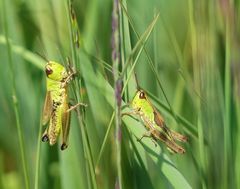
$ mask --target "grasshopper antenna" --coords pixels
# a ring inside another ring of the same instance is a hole
[[[39,48],[42,48],[43,54],[43,56],[41,53],[37,52],[34,52],[39,56],[44,60],[47,62],[48,62],[50,61],[46,58],[47,56],[46,55],[46,51],[43,44],[42,38],[38,36],[37,39],[38,42],[41,47]]]
[[[67,67],[71,73],[75,73],[76,72],[73,68],[73,64],[70,58],[68,56],[66,57]]]
[[[70,68],[71,66],[72,68],[73,64],[69,56],[67,56],[66,59],[67,64]]]
[[[140,90],[140,88],[137,76],[136,72],[134,70],[134,77],[136,82],[136,86],[137,90]]]
[[[44,60],[47,62],[49,62],[49,60],[43,55],[38,52],[34,52]]]
[[[62,49],[60,45],[60,48],[56,46],[56,49],[58,53],[60,56],[61,63],[62,61],[63,63],[66,67],[66,64],[64,60],[64,56],[65,56],[61,49]]]

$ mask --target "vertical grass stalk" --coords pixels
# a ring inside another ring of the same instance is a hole
[[[193,68],[193,76],[194,84],[196,85],[197,93],[201,96],[202,91],[201,68],[202,70],[201,65],[204,59],[199,52],[199,54],[198,55],[198,50],[200,50],[200,46],[203,43],[201,38],[201,34],[205,35],[206,34],[202,32],[204,31],[199,31],[196,29],[201,29],[200,27],[198,28],[195,22],[194,13],[194,7],[193,0],[189,0],[188,2],[189,10],[189,22],[191,34],[191,48],[192,52]],[[201,106],[201,100],[202,99],[198,98],[196,99],[196,103],[198,118],[198,136],[199,136],[198,140],[200,159],[198,167],[199,167],[199,172],[202,188],[207,188],[207,185],[205,177],[205,158],[204,153],[205,155],[204,142],[204,129],[202,123],[202,119],[203,109]],[[202,3],[198,5],[202,6]]]
[[[225,104],[224,123],[224,170],[223,168],[224,174],[224,188],[228,188],[232,185],[232,180],[231,176],[233,176],[231,173],[231,166],[228,164],[231,162],[232,158],[231,141],[230,125],[231,105],[230,107],[231,101],[231,84],[230,77],[231,79],[230,70],[230,60],[231,62],[230,54],[231,50],[230,27],[230,22],[228,16],[226,19],[226,33],[225,40],[226,44],[225,49],[225,71],[224,86],[225,84],[224,90],[225,88],[224,95]]]
[[[95,169],[95,171],[98,167],[98,165],[100,161],[104,150],[107,143],[107,140],[111,129],[113,124],[112,125],[115,115],[115,110],[112,114],[111,118],[107,127],[107,130],[105,134],[104,139],[99,152],[99,155],[96,162]]]
[[[42,133],[41,135],[42,127],[42,123],[40,120],[40,123],[38,135],[37,149],[36,158],[36,162],[35,173],[34,188],[34,189],[38,189],[39,187],[39,178],[40,164],[40,160],[41,144],[41,139]]]
[[[26,189],[29,189],[29,183],[27,171],[27,167],[25,153],[23,137],[22,130],[20,123],[20,118],[19,114],[18,101],[16,90],[15,76],[13,63],[11,51],[11,45],[9,39],[8,27],[7,23],[7,19],[5,10],[7,10],[6,3],[5,5],[5,0],[2,0],[3,4],[2,8],[3,14],[4,30],[6,39],[7,51],[8,60],[10,71],[10,75],[12,83],[12,95],[13,105],[16,122],[18,136],[18,140],[20,149],[21,159],[23,171],[24,180]]]
[[[117,164],[117,179],[115,188],[123,189],[122,188],[122,180],[121,159],[121,140],[122,136],[121,125],[121,97],[122,85],[122,81],[119,77],[119,65],[120,61],[119,44],[119,4],[118,0],[113,0],[112,22],[112,62],[114,83],[115,95],[115,110],[116,114],[115,121],[115,136],[116,152],[117,160],[116,158]]]
[[[80,63],[79,50],[80,46],[79,35],[79,29],[78,24],[76,19],[76,15],[74,11],[70,1],[68,0],[67,3],[67,9],[69,17],[69,30],[71,42],[71,48],[73,63],[75,67],[78,71],[80,66]],[[84,155],[85,159],[87,159],[89,167],[90,177],[91,175],[92,187],[90,186],[88,187],[92,188],[97,189],[97,184],[94,166],[93,158],[90,146],[89,139],[87,132],[86,125],[84,119],[84,111],[80,106],[80,111],[78,107],[77,110],[77,118],[80,126],[82,137],[83,144],[84,148]],[[73,82],[73,86],[72,90],[75,98],[77,102],[81,102],[82,101],[82,97],[79,93],[78,91],[80,91],[81,85],[80,81],[79,81],[75,79]]]
[[[81,107],[80,111],[78,108],[77,111],[77,117],[80,128],[81,129],[82,139],[84,146],[84,155],[88,162],[89,168],[89,170],[93,187],[94,188],[96,189],[97,187],[96,176],[95,174],[94,163],[90,146],[89,139],[87,132],[86,125],[84,119],[84,112]],[[82,98],[78,91],[80,91],[81,86],[80,82],[75,80],[73,86],[74,84],[73,91],[74,95],[77,100],[77,102],[82,102]]]

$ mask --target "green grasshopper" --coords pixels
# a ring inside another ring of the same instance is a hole
[[[68,140],[70,125],[70,111],[79,105],[86,105],[79,103],[72,107],[70,107],[68,99],[68,93],[67,89],[68,83],[72,80],[74,73],[73,71],[68,73],[64,66],[56,62],[52,61],[48,61],[45,67],[46,79],[47,91],[44,104],[42,118],[42,124],[45,125],[49,122],[49,126],[45,130],[42,136],[42,142],[49,142],[50,145],[54,145],[57,141],[59,135],[61,132],[62,138],[61,150],[67,149],[68,145]]]
[[[169,129],[166,125],[161,115],[152,104],[149,100],[145,92],[141,89],[139,89],[136,93],[131,103],[130,102],[130,107],[132,111],[127,113],[123,113],[123,115],[136,115],[140,117],[148,131],[142,135],[142,137],[137,140],[142,140],[142,138],[147,137],[151,137],[155,140],[159,140],[166,144],[167,148],[171,151],[173,152],[182,154],[185,153],[185,149],[178,145],[175,141],[176,140],[183,142],[187,142],[187,137]]]

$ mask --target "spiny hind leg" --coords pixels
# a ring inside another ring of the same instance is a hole
[[[167,145],[168,149],[172,149],[170,150],[176,153],[182,154],[185,153],[185,149],[180,146],[172,140],[171,140],[164,135],[165,134],[160,133],[159,135],[159,139],[164,143]]]
[[[187,142],[188,140],[189,139],[185,136],[175,131],[171,130],[170,129],[171,134],[174,139],[179,141],[182,142]]]
[[[68,146],[69,131],[70,129],[70,122],[71,112],[63,112],[62,117],[62,139],[61,150],[65,150]]]

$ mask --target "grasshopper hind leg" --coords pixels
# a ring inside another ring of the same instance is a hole
[[[71,115],[71,111],[76,109],[78,106],[82,106],[87,107],[87,104],[82,103],[78,103],[72,106],[69,102],[68,105],[66,102],[65,106],[64,111],[62,115],[62,139],[61,150],[65,150],[68,146],[68,142],[70,127]]]
[[[167,139],[166,141],[162,141],[167,145],[167,149],[171,152],[182,154],[185,153],[185,149],[180,146],[174,142]]]
[[[175,131],[171,130],[170,129],[171,134],[174,139],[179,141],[182,142],[187,142],[188,140],[189,139],[185,136]]]
[[[156,130],[153,134],[155,138],[159,139],[160,140],[166,145],[168,150],[171,152],[182,154],[185,153],[185,149],[180,146],[171,139],[170,138],[169,139],[167,135],[161,132],[156,132]]]
[[[66,111],[68,110],[69,110],[70,106],[71,105],[65,104],[65,108],[66,112],[65,110],[62,115],[62,139],[61,150],[65,150],[68,146],[69,131],[70,129],[70,121],[71,113],[70,111]]]
[[[42,141],[43,142],[48,142],[49,140],[48,131],[48,127],[47,130],[46,128],[43,134],[41,139]]]

